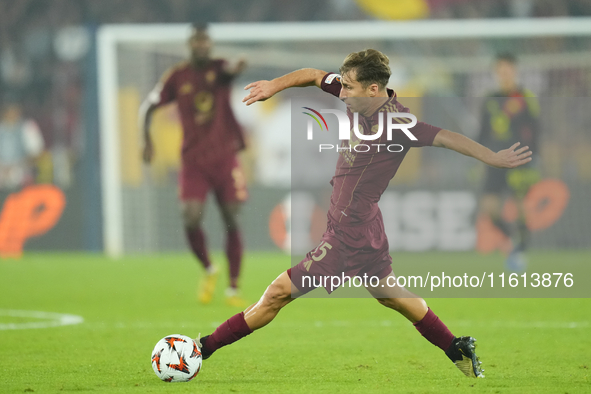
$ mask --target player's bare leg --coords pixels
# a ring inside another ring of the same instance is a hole
[[[274,319],[281,309],[298,297],[301,293],[293,285],[287,272],[282,272],[267,288],[258,302],[250,306],[244,311],[245,319],[248,325],[253,331],[263,327],[269,323]]]
[[[249,304],[240,297],[238,290],[238,284],[241,266],[243,250],[242,238],[239,227],[239,214],[242,206],[242,202],[233,202],[220,204],[220,209],[224,223],[227,235],[226,244],[226,251],[229,267],[229,275],[230,285],[226,292],[226,303],[231,306],[243,308]]]
[[[222,347],[230,344],[269,324],[277,315],[279,311],[297,297],[299,293],[292,283],[287,272],[283,272],[269,285],[258,302],[248,307],[245,311],[233,316],[221,325],[210,335],[206,336],[201,339],[201,348],[204,360],[209,358],[213,352]]]
[[[382,279],[377,287],[368,286],[367,289],[378,302],[383,305],[400,313],[410,321],[415,323],[423,319],[429,310],[428,306],[424,300],[403,287],[394,287],[388,286],[388,277],[395,275],[392,272],[390,275]],[[390,284],[395,282],[391,280]]]
[[[455,337],[447,327],[427,305],[424,300],[403,287],[393,286],[395,275],[391,272],[389,275],[381,279],[377,287],[368,286],[366,288],[370,293],[380,304],[397,311],[407,318],[427,340],[444,351],[448,357],[467,377],[484,377],[478,358],[474,352],[475,344],[475,339],[471,337]]]
[[[218,275],[218,270],[215,266],[211,264],[207,248],[205,235],[201,227],[203,218],[204,202],[197,200],[187,200],[182,202],[182,213],[187,239],[194,254],[202,264],[205,269],[205,276],[201,282],[198,292],[198,298],[201,303],[206,304],[211,302],[214,293]]]

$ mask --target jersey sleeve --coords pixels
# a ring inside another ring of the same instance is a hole
[[[173,69],[164,74],[160,81],[156,85],[153,90],[149,93],[148,98],[148,102],[153,105],[158,106],[164,105],[176,100],[176,92],[175,85],[176,73]]]
[[[339,97],[341,89],[341,75],[334,73],[327,73],[323,78],[321,84],[321,89],[326,92],[331,94],[337,97]]]
[[[434,139],[437,134],[442,128],[430,125],[424,122],[419,122],[414,126],[408,130],[418,139],[415,141],[411,140],[410,142],[412,147],[417,147],[432,146]]]

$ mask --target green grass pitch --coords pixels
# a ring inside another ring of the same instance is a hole
[[[386,393],[591,393],[591,299],[427,299],[430,306],[456,335],[472,335],[478,339],[478,353],[485,369],[486,379],[475,380],[464,377],[435,346],[430,344],[401,316],[370,299],[302,299],[291,304],[268,326],[233,345],[222,349],[204,363],[202,371],[192,382],[172,384],[162,382],[154,375],[150,363],[150,354],[156,342],[165,335],[177,333],[193,336],[210,333],[216,325],[240,311],[224,305],[222,294],[228,279],[222,274],[215,301],[209,306],[200,306],[196,300],[196,285],[201,271],[188,253],[128,258],[118,261],[86,254],[29,254],[20,260],[0,261],[0,326],[37,321],[32,318],[6,316],[6,310],[25,310],[74,314],[85,318],[82,324],[38,329],[0,330],[0,393],[38,392],[173,393]],[[254,303],[274,278],[289,266],[289,257],[276,253],[246,253],[243,283],[244,296]],[[395,260],[410,264],[424,260],[450,261],[499,260],[498,256],[480,256],[474,253],[404,253],[395,256]],[[566,260],[572,258],[591,260],[591,252],[532,252],[530,259]],[[223,256],[218,254],[215,260],[224,261]]]

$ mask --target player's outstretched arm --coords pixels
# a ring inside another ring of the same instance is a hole
[[[246,90],[250,90],[249,94],[242,100],[247,106],[259,101],[263,101],[271,97],[282,90],[292,87],[321,86],[322,79],[327,73],[321,70],[309,68],[306,68],[295,71],[272,80],[271,81],[263,80],[251,83],[244,88]]]
[[[453,150],[468,156],[473,157],[493,167],[500,168],[514,168],[532,161],[531,157],[532,153],[527,146],[519,148],[520,142],[516,143],[509,148],[499,151],[495,153],[488,148],[478,143],[463,135],[447,130],[442,130],[437,133],[433,142],[433,146],[442,147]]]
[[[143,161],[147,164],[151,163],[154,155],[154,149],[150,133],[150,128],[152,116],[157,106],[147,99],[140,105],[139,116],[140,126],[143,132],[144,148],[142,153],[142,157]]]

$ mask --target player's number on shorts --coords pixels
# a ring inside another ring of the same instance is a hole
[[[316,247],[315,254],[319,249],[321,252],[321,254],[317,256],[312,256],[312,259],[317,262],[321,260],[325,257],[327,253],[327,249],[332,249],[332,245],[324,241],[323,240],[317,248]]]

